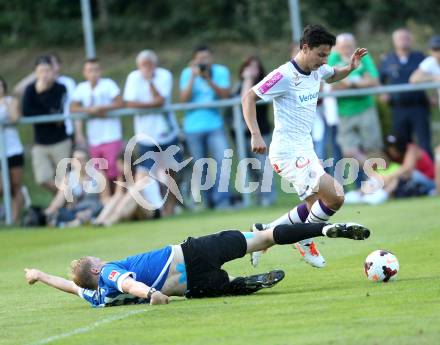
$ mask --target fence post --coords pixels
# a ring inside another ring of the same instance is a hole
[[[243,122],[242,118],[241,105],[240,103],[233,105],[233,126],[235,131],[238,157],[238,162],[247,157],[246,156],[246,144],[245,139]],[[246,208],[250,205],[250,193],[243,193],[243,203]],[[241,172],[237,171],[237,175],[243,173],[246,175],[247,171]]]
[[[6,140],[4,130],[5,132],[5,127],[3,123],[0,123],[0,153],[1,165],[3,197],[6,219],[6,224],[11,226],[12,222],[12,213],[11,194],[9,174],[9,170],[7,158],[6,153]]]

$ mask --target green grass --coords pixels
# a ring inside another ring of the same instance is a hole
[[[196,236],[230,228],[247,229],[249,224],[256,220],[267,221],[286,211],[287,206],[219,213],[206,212],[179,216],[171,219],[138,223],[121,224],[109,229],[97,229],[90,227],[68,230],[47,229],[35,231],[13,229],[0,231],[1,254],[0,305],[0,344],[34,344],[43,339],[67,333],[72,335],[54,341],[49,344],[180,344],[400,344],[436,344],[440,338],[440,267],[438,263],[439,234],[440,226],[437,217],[439,198],[389,202],[379,207],[346,206],[334,217],[335,221],[350,220],[360,222],[371,228],[372,236],[365,243],[339,239],[335,240],[319,238],[316,242],[328,261],[325,269],[313,269],[301,261],[298,254],[288,246],[273,248],[264,257],[257,271],[281,268],[286,272],[286,279],[273,289],[260,292],[252,296],[194,300],[174,299],[168,306],[129,306],[99,309],[93,309],[79,299],[39,284],[29,287],[23,277],[23,267],[36,267],[54,274],[66,276],[68,263],[74,258],[90,254],[106,259],[118,259],[131,254],[178,242],[190,235]],[[363,259],[372,251],[381,248],[391,250],[399,259],[401,268],[397,281],[386,284],[377,284],[366,280],[363,270]],[[250,274],[255,272],[246,258],[225,265],[232,275]]]

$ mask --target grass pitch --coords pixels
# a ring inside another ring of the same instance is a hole
[[[86,227],[68,230],[48,229],[35,231],[13,230],[0,231],[0,290],[0,344],[94,344],[180,344],[363,344],[440,344],[440,280],[439,251],[440,245],[439,198],[389,202],[379,207],[346,206],[334,217],[333,221],[354,221],[362,223],[371,228],[372,236],[364,242],[319,238],[316,243],[327,260],[327,268],[314,269],[300,261],[299,254],[289,246],[273,248],[263,257],[259,267],[255,270],[250,266],[248,256],[225,266],[232,275],[250,274],[280,267],[286,271],[286,278],[278,286],[251,296],[195,300],[174,299],[169,305],[151,307],[146,305],[93,309],[80,299],[39,284],[29,287],[23,277],[23,267],[35,267],[57,275],[66,276],[68,263],[75,258],[89,254],[112,260],[184,240],[189,235],[196,236],[230,228],[247,229],[252,222],[270,220],[287,211],[287,206],[229,212],[192,214],[154,222],[123,224],[107,229]],[[362,263],[369,252],[380,248],[387,249],[395,253],[401,263],[397,282],[378,284],[366,280]]]

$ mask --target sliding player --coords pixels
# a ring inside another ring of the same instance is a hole
[[[158,250],[128,257],[122,261],[105,262],[98,258],[89,256],[73,261],[71,265],[73,282],[35,269],[25,269],[25,277],[30,285],[38,281],[62,291],[76,295],[86,300],[94,307],[99,307],[138,303],[165,304],[169,303],[169,296],[183,296],[194,298],[251,294],[263,288],[270,288],[284,278],[284,272],[279,269],[268,273],[246,277],[231,278],[221,267],[224,263],[242,257],[247,253],[266,249],[276,244],[291,244],[310,237],[325,236],[332,238],[344,237],[356,240],[363,240],[369,237],[370,233],[365,227],[352,223],[322,224],[303,224],[281,225],[259,232],[241,232],[237,230],[222,231],[218,233],[197,238],[190,237],[180,245],[171,245]]]

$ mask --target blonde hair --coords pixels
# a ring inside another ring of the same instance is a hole
[[[91,270],[93,266],[93,260],[89,257],[83,257],[79,259],[73,260],[70,264],[70,274],[71,278],[76,285],[83,288],[93,290],[97,288],[97,281]]]

